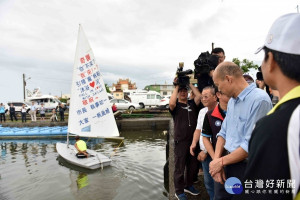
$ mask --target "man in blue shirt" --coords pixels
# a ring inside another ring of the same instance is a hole
[[[2,117],[4,122],[6,121],[5,116],[5,107],[2,102],[0,105],[0,121],[2,124]]]
[[[213,75],[213,79],[220,92],[232,98],[228,101],[227,114],[220,131],[217,135],[217,141],[214,159],[210,164],[210,173],[216,182],[221,183],[215,185],[215,199],[230,199],[234,196],[226,192],[224,183],[227,178],[234,177],[242,180],[246,166],[246,159],[248,156],[248,145],[255,123],[262,117],[273,107],[269,97],[265,91],[258,89],[254,83],[249,86],[243,77],[243,72],[234,62],[222,62],[216,69]]]

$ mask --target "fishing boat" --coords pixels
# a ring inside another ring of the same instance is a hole
[[[76,158],[77,149],[72,145],[70,144],[69,137],[77,135],[82,137],[101,138],[114,138],[123,139],[119,137],[119,133],[115,119],[109,101],[102,75],[100,71],[99,67],[96,63],[93,52],[86,37],[81,25],[79,25],[78,37],[74,64],[73,69],[72,83],[70,104],[69,113],[68,126],[67,143],[57,143],[56,147],[58,154],[68,162],[81,167],[89,169],[96,169],[110,165],[112,160],[108,157],[99,152],[90,149],[86,149],[90,156],[86,158]]]

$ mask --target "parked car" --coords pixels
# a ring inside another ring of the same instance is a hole
[[[124,93],[124,95],[128,96],[130,99],[132,103],[136,103],[140,105],[143,108],[145,108],[145,106],[150,106],[148,107],[155,106],[159,106],[159,105],[161,98],[161,97],[159,93],[155,91],[137,90],[126,90]]]
[[[43,95],[41,96],[28,97],[26,100],[26,101],[31,107],[33,101],[38,111],[41,106],[41,104],[43,104],[47,111],[51,111],[54,107],[56,109],[59,105],[61,103],[65,105],[67,104],[61,102],[60,100],[55,97],[51,95]]]
[[[112,106],[114,102],[115,104],[116,105],[118,110],[130,109],[131,110],[135,109],[139,109],[142,107],[138,104],[129,102],[129,101],[122,99],[114,99],[110,100],[111,107]]]
[[[159,106],[163,106],[164,108],[169,109],[169,105],[170,95],[163,97],[160,102]]]

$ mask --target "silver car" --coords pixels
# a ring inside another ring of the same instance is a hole
[[[124,110],[128,109],[131,110],[135,109],[139,109],[142,107],[138,104],[129,102],[129,101],[122,99],[114,99],[110,100],[111,107],[115,102],[115,106],[116,105],[118,110]]]

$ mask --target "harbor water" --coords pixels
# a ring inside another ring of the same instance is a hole
[[[37,140],[0,140],[1,147],[0,168],[0,200],[30,200],[34,199],[41,200],[82,200],[120,200],[129,199],[133,200],[154,199],[158,200],[163,199],[168,199],[167,192],[164,187],[163,167],[166,161],[166,137],[162,131],[127,131],[121,133],[121,137],[125,137],[124,143],[118,147],[120,141],[92,139],[87,142],[89,148],[95,149],[106,155],[111,155],[113,160],[111,166],[92,171],[73,166],[60,157],[56,151],[55,146],[57,142],[65,142],[66,139],[56,140],[49,139]],[[74,140],[70,142],[74,145]]]

